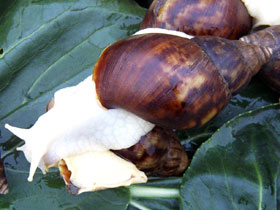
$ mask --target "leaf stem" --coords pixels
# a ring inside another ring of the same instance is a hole
[[[188,139],[182,141],[182,143],[186,142],[190,142],[194,141],[195,142],[200,139],[210,138],[213,134],[212,132],[206,132],[204,133],[198,134],[189,138],[186,138]]]
[[[130,205],[134,206],[134,207],[139,209],[140,210],[153,210],[145,206],[134,200],[131,200],[130,203]]]
[[[24,141],[20,141],[19,143],[15,145],[7,151],[3,152],[2,153],[2,154],[1,158],[4,159],[5,158],[16,150],[16,148],[22,146],[24,143]]]
[[[166,199],[178,198],[180,197],[179,193],[179,189],[173,188],[163,188],[159,187],[143,186],[134,185],[129,187],[128,187],[131,197],[144,198],[168,198]]]

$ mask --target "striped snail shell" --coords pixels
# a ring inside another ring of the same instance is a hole
[[[210,36],[200,37],[189,39],[171,35],[163,34],[148,34],[133,36],[116,42],[105,49],[96,64],[94,70],[93,76],[96,86],[97,95],[102,105],[107,108],[123,108],[152,123],[162,127],[176,129],[184,129],[202,126],[219,113],[227,104],[231,96],[243,87],[250,81],[251,77],[257,73],[263,64],[267,62],[271,55],[269,48],[247,44],[243,42],[235,40],[229,40]]]
[[[188,34],[197,35],[212,35],[232,39],[236,39],[248,33],[251,28],[251,18],[246,8],[241,0],[221,0],[217,1],[201,0],[194,1],[190,0],[154,0],[146,14],[141,25],[141,29],[151,27],[182,31]]]
[[[7,194],[9,192],[8,185],[4,169],[4,166],[2,161],[0,157],[0,194]],[[1,156],[1,152],[0,154]]]
[[[260,78],[264,81],[264,83],[268,86],[273,90],[279,93],[280,93],[280,25],[275,25],[277,26],[272,26],[243,37],[239,40],[252,44],[269,47],[273,50],[272,56],[268,63],[264,65],[262,69],[259,73]]]

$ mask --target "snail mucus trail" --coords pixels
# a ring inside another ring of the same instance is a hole
[[[155,29],[150,29],[125,39],[116,42],[109,46],[103,51],[94,68],[93,76],[87,78],[76,86],[62,89],[54,93],[54,106],[46,113],[39,117],[38,121],[29,129],[16,128],[6,124],[6,128],[25,141],[25,145],[18,149],[23,151],[27,159],[31,163],[30,172],[28,180],[31,182],[37,166],[45,173],[49,167],[55,166],[60,168],[66,183],[78,188],[78,193],[133,184],[147,181],[146,175],[138,169],[128,160],[130,155],[126,155],[126,149],[134,150],[138,141],[154,129],[155,125],[168,129],[183,129],[201,126],[217,115],[226,105],[232,95],[246,85],[271,55],[269,48],[252,45],[239,41],[234,41],[208,36],[189,39],[184,33]],[[137,166],[141,165],[136,156],[134,162]],[[69,179],[69,171],[72,173]]]

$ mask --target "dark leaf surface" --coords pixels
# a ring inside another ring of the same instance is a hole
[[[193,159],[190,167],[185,174],[181,188],[182,204],[182,209],[213,209],[217,210],[224,209],[240,209],[244,210],[263,209],[278,209],[280,202],[279,198],[280,154],[280,106],[277,104],[246,113],[228,122],[224,125],[206,142],[198,149]]]

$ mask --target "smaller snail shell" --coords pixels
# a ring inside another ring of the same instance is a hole
[[[156,126],[154,129],[144,136],[142,136],[139,142],[131,147],[126,149],[118,150],[111,150],[116,154],[134,163],[139,170],[143,171],[146,175],[151,176],[174,176],[181,175],[186,169],[189,164],[188,158],[186,153],[181,145],[179,140],[177,136],[174,132]]]
[[[217,1],[201,0],[191,1],[193,0],[154,0],[147,12],[141,24],[141,29],[152,27],[181,31],[193,35],[212,35],[232,39],[236,39],[248,33],[251,27],[251,19],[245,6],[240,0],[221,0]]]

